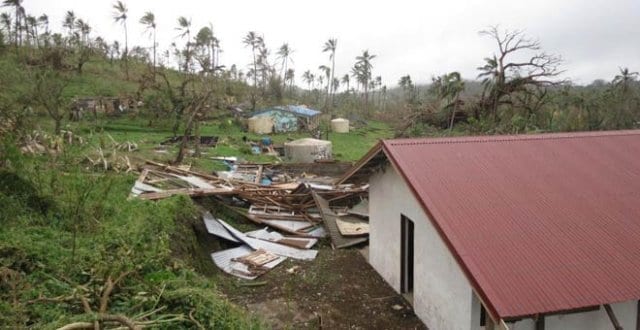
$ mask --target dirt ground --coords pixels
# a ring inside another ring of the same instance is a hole
[[[415,315],[410,305],[387,284],[372,268],[357,249],[333,250],[323,246],[316,260],[305,262],[288,260],[269,273],[254,281],[265,284],[254,287],[241,287],[236,284],[220,287],[232,302],[247,308],[250,312],[258,314],[275,328],[304,329],[427,329]]]
[[[320,240],[314,248],[320,250],[314,261],[298,261],[290,258],[266,274],[252,281],[242,280],[221,271],[214,265],[210,257],[210,253],[235,246],[208,233],[201,219],[192,224],[198,247],[194,247],[199,271],[207,275],[215,278],[219,289],[229,300],[255,314],[275,329],[426,329],[405,299],[394,291],[375,271],[363,257],[363,246],[345,249],[332,250],[328,238]],[[240,219],[227,218],[234,226],[243,231],[258,229],[256,225]]]

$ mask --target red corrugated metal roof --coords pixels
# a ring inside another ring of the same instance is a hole
[[[411,188],[483,300],[497,317],[507,318],[573,309],[640,298],[640,131],[550,134],[541,135],[390,140],[383,141],[382,147]]]

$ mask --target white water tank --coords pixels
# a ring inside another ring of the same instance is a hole
[[[317,160],[332,160],[332,144],[330,141],[307,138],[284,143],[285,155],[286,161],[297,163],[312,163]]]
[[[332,120],[331,121],[331,129],[333,132],[340,133],[348,133],[349,131],[349,120],[341,118],[337,118]]]
[[[274,125],[272,118],[268,116],[255,116],[248,119],[248,131],[252,133],[261,134],[268,134],[272,133]]]

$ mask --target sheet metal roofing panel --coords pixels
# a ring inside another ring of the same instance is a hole
[[[289,106],[281,107],[276,107],[278,108],[287,110],[296,114],[299,115],[307,117],[312,117],[321,114],[321,112],[316,110],[311,109],[304,106],[298,105],[287,105]]]
[[[391,140],[383,141],[384,151],[409,185],[481,297],[499,317],[505,318],[572,309],[640,298],[640,169],[640,131],[621,131],[617,132],[577,133],[518,136]]]
[[[203,220],[207,231],[211,234],[230,241],[237,243],[242,242],[229,233],[225,227],[220,224],[213,216],[210,212],[206,211],[203,215]]]
[[[299,116],[308,117],[313,117],[321,114],[322,112],[299,105],[288,105],[286,106],[278,106],[259,110],[253,113],[252,116],[257,116],[274,111],[285,111],[293,113]]]
[[[255,250],[259,249],[263,249],[267,251],[283,257],[289,257],[300,260],[313,260],[317,256],[318,250],[310,250],[294,248],[289,246],[253,238],[249,237],[231,226],[222,220],[217,220],[221,224],[235,237]]]

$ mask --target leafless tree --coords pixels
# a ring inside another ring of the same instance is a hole
[[[501,31],[497,26],[493,26],[486,30],[480,31],[480,35],[493,39],[498,44],[498,53],[485,59],[485,65],[477,69],[481,71],[477,78],[483,78],[484,91],[482,95],[481,106],[484,110],[488,110],[496,121],[498,116],[498,106],[506,104],[513,105],[512,96],[516,93],[525,92],[531,89],[542,89],[565,82],[556,78],[565,71],[560,69],[563,61],[560,56],[542,51],[540,41],[526,36],[523,31],[519,30],[510,31],[506,30]],[[513,57],[522,58],[523,56],[530,59],[520,62],[512,59]]]

